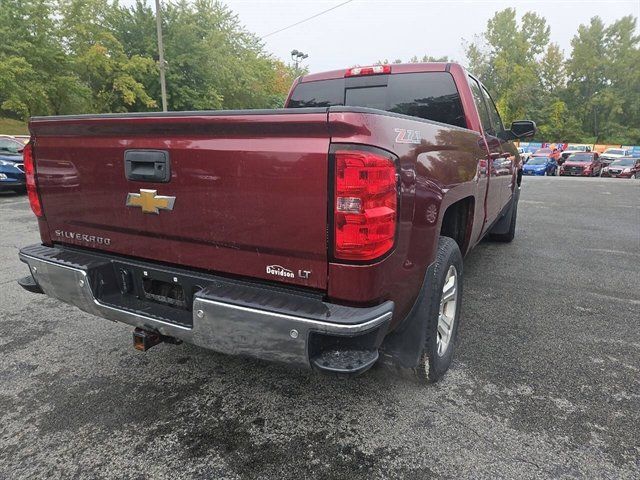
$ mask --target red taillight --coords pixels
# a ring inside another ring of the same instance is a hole
[[[339,259],[352,260],[370,260],[385,254],[393,247],[396,229],[397,207],[396,168],[393,160],[385,156],[368,151],[352,150],[340,150],[335,152],[334,243],[334,256]]]
[[[370,75],[387,74],[391,73],[391,65],[374,65],[376,66],[356,67],[352,68],[346,71],[345,77],[347,77]]]
[[[40,199],[37,190],[35,174],[35,168],[33,154],[33,147],[31,143],[28,143],[23,150],[23,158],[28,196],[31,208],[34,214],[39,217],[42,217],[42,209]]]

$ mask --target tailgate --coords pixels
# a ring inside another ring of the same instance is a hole
[[[328,137],[326,109],[314,109],[303,112],[217,112],[211,113],[38,118],[31,121],[37,177],[45,217],[53,242],[81,246],[124,255],[233,275],[246,276],[324,289],[327,281]],[[163,157],[168,158],[169,175],[164,181],[151,173],[154,168],[163,169]],[[133,170],[151,177],[144,179],[125,171],[125,156],[133,162]]]

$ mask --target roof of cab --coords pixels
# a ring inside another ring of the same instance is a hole
[[[431,62],[429,63],[410,63],[390,64],[391,68],[391,74],[402,73],[436,72],[441,72],[448,71],[454,66],[459,68],[459,65],[451,62]],[[344,78],[347,71],[354,67],[310,74],[300,78],[300,82],[308,82],[333,79]]]

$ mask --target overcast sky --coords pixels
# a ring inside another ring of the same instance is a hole
[[[513,6],[520,17],[527,11],[533,11],[545,17],[551,28],[551,40],[559,43],[567,57],[570,52],[570,40],[581,23],[588,23],[591,17],[599,15],[607,24],[625,15],[640,16],[640,0],[584,1],[566,0],[512,1],[432,0],[356,0],[300,25],[264,39],[267,50],[285,61],[290,61],[290,51],[294,48],[310,55],[305,62],[312,72],[349,67],[356,64],[364,65],[385,59],[392,61],[397,58],[407,60],[414,55],[447,56],[464,63],[463,42],[484,31],[487,21],[496,11]],[[345,0],[225,0],[226,4],[235,11],[246,28],[260,36],[265,35],[343,2]]]

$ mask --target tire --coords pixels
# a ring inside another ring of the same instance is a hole
[[[460,321],[460,312],[463,282],[463,266],[462,255],[456,242],[452,238],[440,236],[432,280],[428,283],[425,295],[422,300],[426,302],[426,320],[424,324],[427,330],[423,347],[417,367],[413,371],[417,379],[422,383],[433,383],[441,379],[449,368],[452,362]],[[455,297],[443,303],[444,294],[452,294],[451,285],[453,285],[453,293]],[[446,336],[439,332],[446,331]],[[448,322],[450,328],[446,328]]]
[[[15,189],[14,188],[14,192],[18,194],[26,194],[27,192],[27,188],[25,187],[19,187]]]

